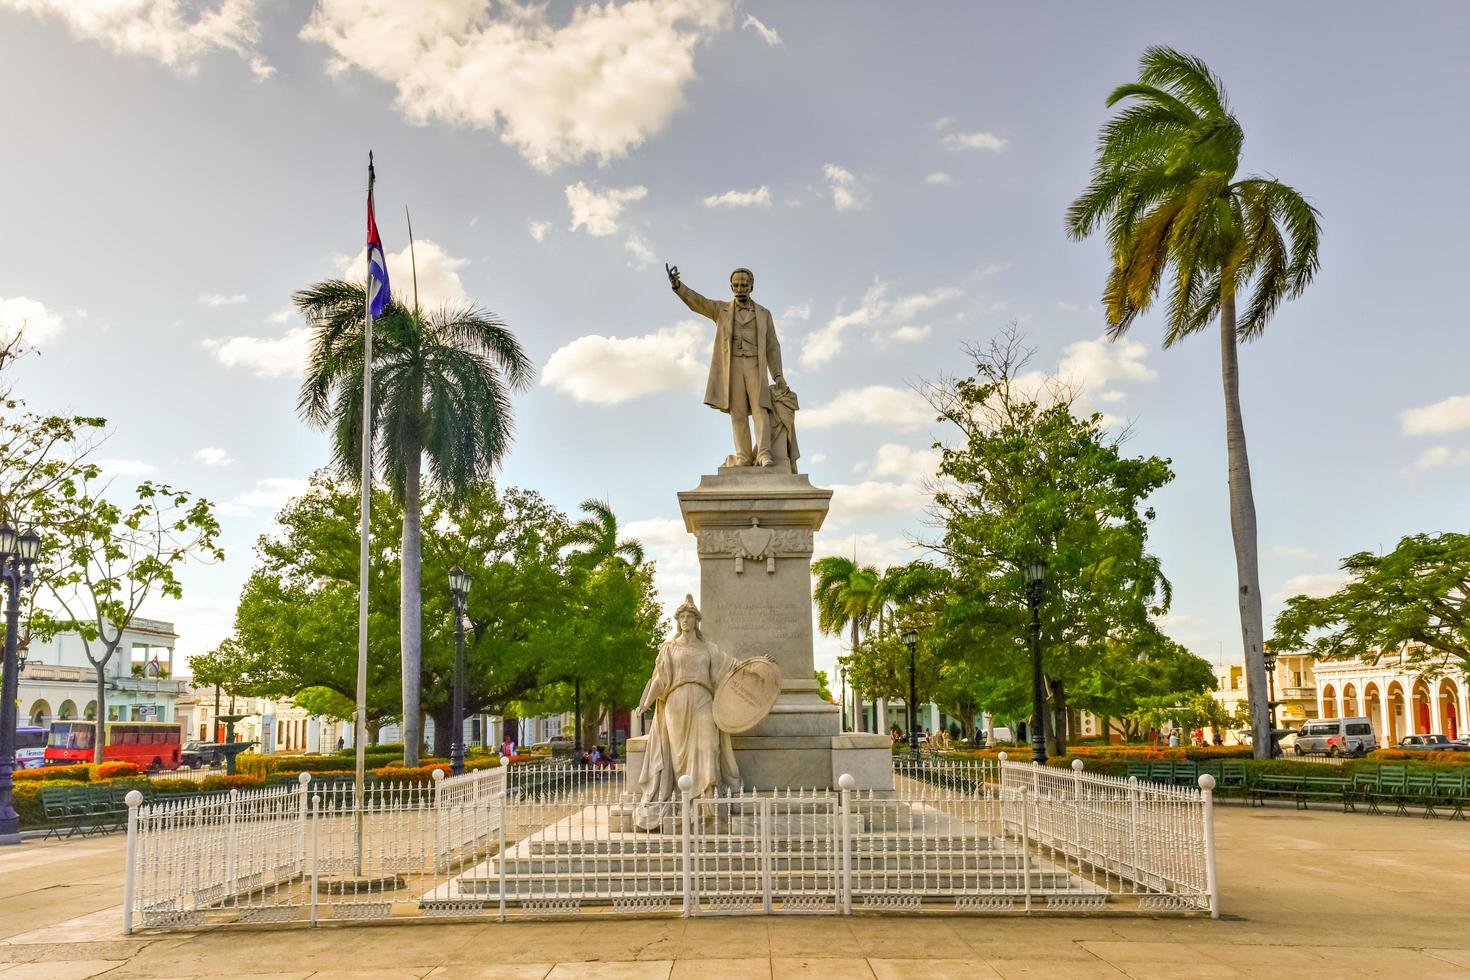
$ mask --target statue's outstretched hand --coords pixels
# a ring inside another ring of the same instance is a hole
[[[672,289],[677,289],[680,285],[680,274],[677,266],[671,266],[667,264],[665,266],[667,275]]]

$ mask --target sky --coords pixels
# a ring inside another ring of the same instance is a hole
[[[1165,629],[1210,661],[1240,659],[1216,335],[1161,349],[1159,316],[1144,316],[1122,342],[1106,342],[1098,298],[1109,261],[1102,241],[1069,241],[1062,213],[1086,181],[1107,92],[1132,78],[1144,47],[1164,43],[1202,56],[1225,80],[1246,134],[1245,168],[1294,184],[1323,212],[1322,272],[1241,355],[1241,387],[1258,511],[1267,622],[1289,594],[1333,589],[1342,555],[1389,548],[1405,533],[1464,530],[1470,458],[1470,337],[1464,313],[1463,183],[1470,10],[1458,2],[1400,5],[1342,2],[1129,5],[641,0],[604,4],[357,0],[0,0],[0,81],[8,146],[1,156],[0,325],[24,323],[40,354],[24,363],[20,390],[35,408],[105,415],[111,430],[97,454],[121,485],[149,476],[204,494],[219,504],[227,560],[184,572],[185,599],[154,602],[143,614],[177,622],[182,654],[204,652],[229,633],[236,597],[276,512],[330,456],[325,436],[300,422],[294,410],[307,336],[289,295],[321,278],[361,273],[367,151],[376,152],[378,218],[397,294],[410,290],[404,208],[411,209],[422,303],[472,301],[505,319],[539,366],[536,386],[515,400],[517,436],[499,479],[539,491],[568,512],[588,497],[606,498],[655,560],[665,602],[697,589],[697,564],[675,500],[730,452],[728,419],[700,403],[712,329],[670,294],[661,263],[678,264],[688,285],[719,299],[733,267],[755,270],[755,299],[772,310],[794,391],[805,472],[836,495],[816,549],[882,565],[923,556],[923,485],[940,431],[912,386],[967,368],[963,351],[1015,323],[1035,349],[1032,368],[1066,377],[1111,424],[1129,426],[1128,451],[1170,457],[1178,478],[1158,494],[1151,543],[1175,589]],[[840,643],[819,637],[816,666],[830,669]]]

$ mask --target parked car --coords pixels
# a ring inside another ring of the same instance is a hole
[[[573,752],[574,744],[574,738],[570,735],[556,735],[544,741],[536,743],[530,747],[533,752],[548,752],[556,756],[569,755]]]
[[[1463,742],[1452,741],[1442,734],[1418,734],[1404,737],[1395,747],[1400,750],[1419,751],[1433,751],[1437,750],[1452,751],[1470,751],[1470,745]]]
[[[1295,750],[1298,755],[1324,754],[1331,756],[1362,756],[1378,747],[1370,719],[1366,717],[1322,719],[1307,722],[1297,733],[1295,741]]]
[[[218,743],[196,741],[185,742],[180,751],[180,766],[191,769],[208,768],[218,768],[224,764],[224,746]]]

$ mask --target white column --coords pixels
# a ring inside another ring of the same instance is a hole
[[[1442,729],[1440,717],[1440,701],[1439,684],[1437,680],[1431,680],[1428,685],[1430,716],[1429,725],[1429,732],[1433,733]]]
[[[888,699],[884,697],[878,699],[877,703],[878,707],[878,733],[886,735],[890,732],[890,726],[888,720],[889,715],[888,706]]]
[[[1326,717],[1325,702],[1323,691],[1323,681],[1319,678],[1316,682],[1317,714],[1318,719]]]

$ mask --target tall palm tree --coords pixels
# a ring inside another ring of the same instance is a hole
[[[510,393],[530,386],[535,368],[515,336],[496,316],[471,305],[448,306],[432,312],[393,303],[374,322],[372,439],[392,495],[403,505],[400,610],[403,728],[406,765],[417,765],[420,744],[421,624],[421,490],[426,459],[430,482],[452,497],[489,477],[510,446],[513,430]],[[331,431],[335,466],[351,479],[360,473],[361,451],[365,297],[363,284],[329,279],[297,292],[292,298],[314,333],[309,363],[299,396],[298,411],[309,423]]]
[[[817,580],[813,590],[813,599],[818,609],[818,627],[824,635],[839,636],[846,628],[851,630],[851,648],[855,651],[859,644],[862,631],[870,625],[875,591],[879,581],[879,573],[871,566],[859,566],[855,560],[840,556],[828,556],[813,561],[812,568]],[[854,693],[861,716],[861,696],[855,689]]]
[[[1103,228],[1114,260],[1103,294],[1110,337],[1117,339],[1151,305],[1167,275],[1168,295],[1164,347],[1200,331],[1218,317],[1225,407],[1230,512],[1238,580],[1238,597],[1256,756],[1267,757],[1271,746],[1259,576],[1256,516],[1239,394],[1238,341],[1258,338],[1282,301],[1301,295],[1319,267],[1319,213],[1297,190],[1272,178],[1238,175],[1244,131],[1230,109],[1222,82],[1201,59],[1164,47],[1150,47],[1141,58],[1138,82],[1120,86],[1108,97],[1108,106],[1124,105],[1101,129],[1091,183],[1067,211],[1067,229],[1079,241]],[[1243,312],[1237,310],[1237,298],[1249,293]]]
[[[596,568],[615,557],[631,565],[641,565],[646,557],[641,543],[635,539],[618,539],[619,530],[616,515],[608,502],[590,498],[580,503],[580,508],[587,516],[577,522],[569,529],[564,543],[582,548],[571,559],[589,568]]]

